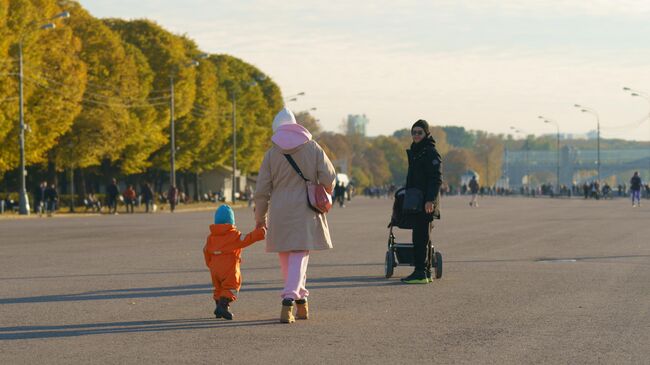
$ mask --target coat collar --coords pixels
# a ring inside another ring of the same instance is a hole
[[[234,225],[230,224],[211,224],[210,227],[211,235],[216,236],[220,236],[236,231],[236,227]]]

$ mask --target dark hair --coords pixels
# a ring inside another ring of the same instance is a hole
[[[422,119],[421,119],[417,121],[412,125],[411,129],[412,131],[415,127],[419,127],[422,128],[427,136],[430,134],[429,129],[429,125],[427,121]]]

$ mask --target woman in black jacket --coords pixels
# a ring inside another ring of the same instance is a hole
[[[411,132],[413,142],[407,151],[409,167],[407,177],[406,188],[416,188],[422,191],[424,199],[424,211],[412,217],[414,223],[412,233],[412,239],[414,246],[414,263],[415,269],[413,273],[401,281],[410,284],[425,284],[431,282],[431,272],[427,269],[428,251],[428,243],[432,220],[440,218],[438,201],[440,188],[442,183],[441,158],[435,147],[435,142],[430,134],[428,123],[424,120],[419,120],[412,125]]]

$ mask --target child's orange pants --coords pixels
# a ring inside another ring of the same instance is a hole
[[[238,260],[234,263],[232,262],[234,257],[231,255],[225,255],[223,256],[213,256],[210,269],[211,277],[214,288],[213,298],[218,301],[220,297],[225,297],[233,301],[237,299],[236,295],[241,287],[241,275]]]

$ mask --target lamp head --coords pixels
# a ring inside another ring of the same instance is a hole
[[[629,91],[632,90],[628,87],[623,87],[623,90],[625,91]]]
[[[305,94],[305,92],[301,92],[296,95],[300,96],[304,96]]]
[[[49,23],[47,24],[46,24],[40,27],[40,29],[44,30],[55,29],[56,27],[57,26],[53,23]]]
[[[578,104],[574,104],[574,107],[578,108],[582,108],[582,106]]]
[[[630,96],[639,96],[641,95],[635,92],[634,92],[630,94],[632,95]]]
[[[68,11],[64,11],[54,16],[52,19],[67,18],[71,17],[70,16],[70,12]]]

